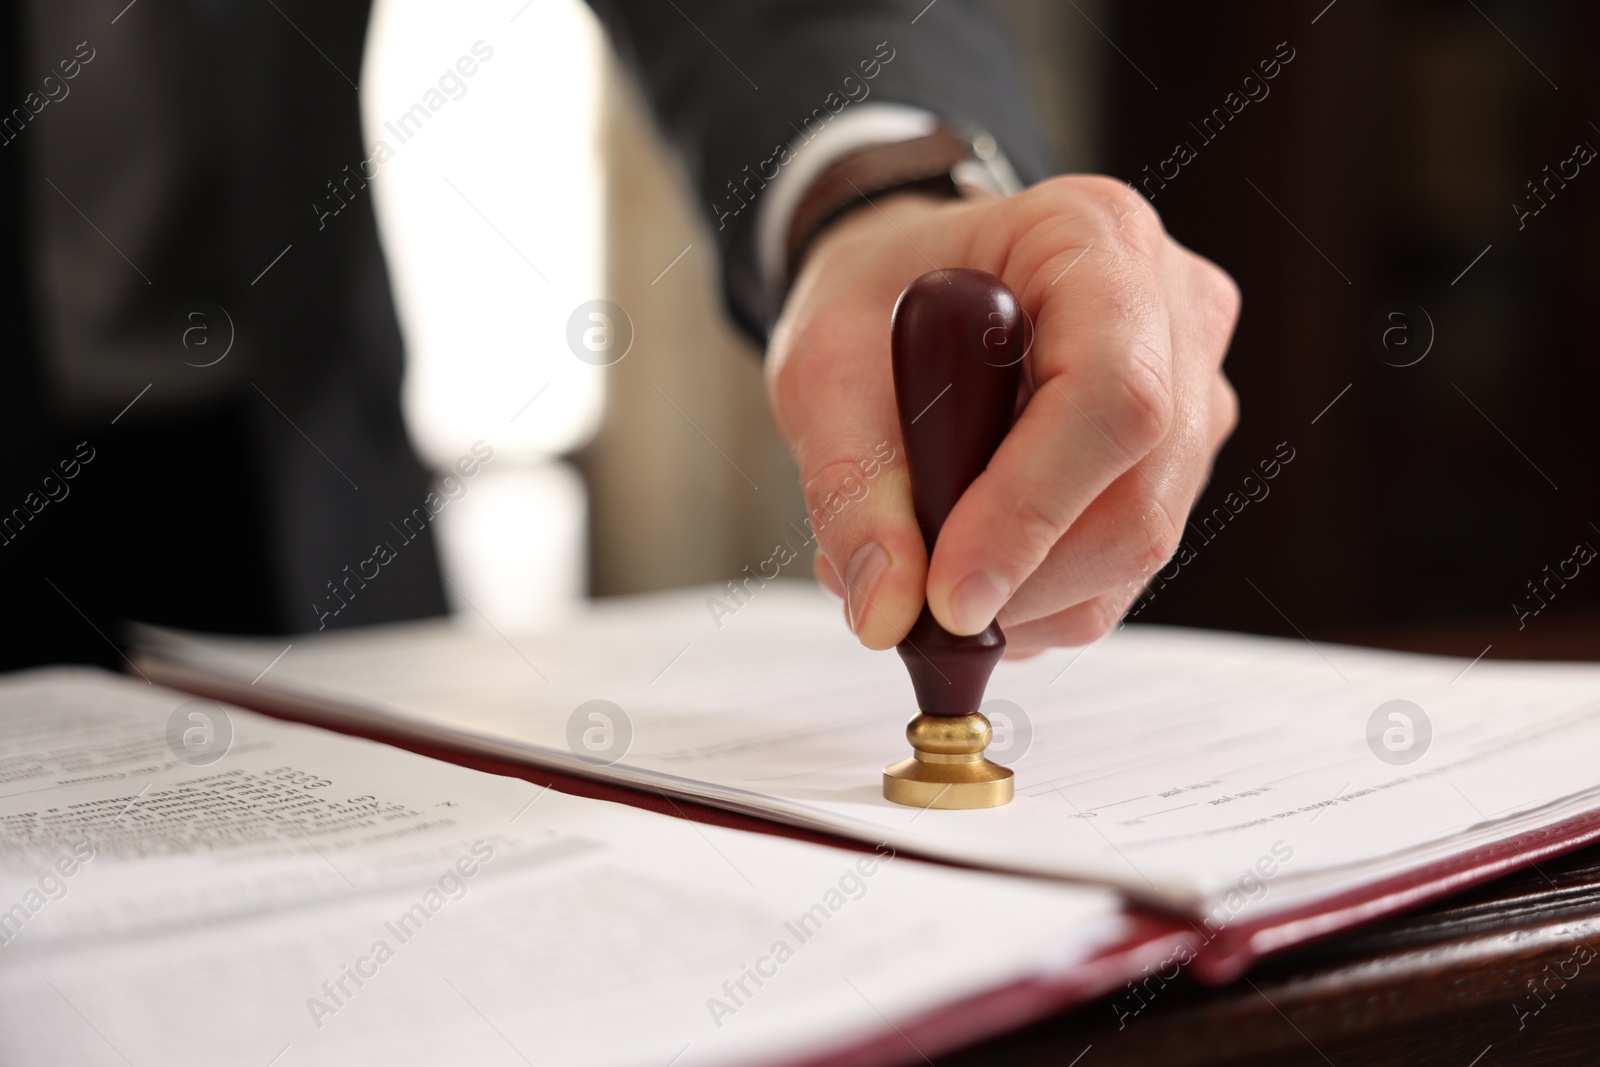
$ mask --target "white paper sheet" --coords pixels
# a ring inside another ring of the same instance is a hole
[[[508,637],[490,628],[440,622],[300,638],[260,682],[350,715],[468,741],[486,750],[659,788],[940,857],[1002,868],[1112,883],[1137,896],[1229,919],[1247,905],[1255,916],[1295,907],[1600,806],[1600,667],[1456,660],[1198,631],[1131,627],[1083,650],[1060,650],[998,667],[987,696],[1013,704],[995,749],[1017,772],[1017,799],[1005,809],[922,812],[889,804],[878,793],[881,767],[909,753],[902,732],[913,694],[898,656],[861,650],[839,624],[837,604],[810,590],[775,584],[754,591],[736,613],[710,608],[711,589],[599,605],[560,632]],[[150,636],[165,654],[239,679],[256,675],[283,644]],[[1367,734],[1377,708],[1396,698],[1414,702],[1431,724],[1432,741],[1413,763],[1386,763]],[[617,762],[597,766],[583,746],[587,701],[609,700],[622,709],[632,737]]]
[[[711,827],[545,790],[374,744],[191,700],[172,691],[82,668],[11,674],[0,681],[0,1055],[6,1065],[123,1063],[175,1065],[528,1062],[578,1064],[700,1065],[787,1061],[839,1047],[960,998],[1065,967],[1124,935],[1125,923],[1111,894],[921,864],[886,848],[867,855]],[[188,747],[168,745],[168,718],[197,709],[225,716],[235,741],[215,762],[198,768]],[[950,901],[971,900],[984,916],[983,936],[948,920]]]

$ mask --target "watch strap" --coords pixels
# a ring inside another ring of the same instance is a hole
[[[950,127],[942,125],[929,134],[909,140],[870,146],[845,155],[829,165],[807,190],[791,217],[785,244],[785,264],[788,279],[792,280],[803,256],[818,234],[830,223],[848,211],[871,202],[874,197],[912,189],[953,197],[962,194],[953,173],[960,164],[974,160],[973,144]]]

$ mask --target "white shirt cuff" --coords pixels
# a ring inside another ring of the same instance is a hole
[[[808,189],[832,163],[863,148],[912,140],[933,133],[940,122],[933,113],[918,107],[889,103],[862,103],[840,113],[813,135],[788,143],[793,158],[769,184],[756,212],[756,253],[762,281],[770,300],[775,303],[788,282],[784,257],[787,236],[793,216]]]

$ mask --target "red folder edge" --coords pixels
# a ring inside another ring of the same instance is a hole
[[[1302,907],[1224,928],[1203,946],[1191,966],[1196,979],[1209,984],[1222,984],[1236,979],[1265,956],[1421,905],[1600,840],[1600,811],[1590,811],[1553,825],[1504,838],[1471,852],[1452,856],[1375,884]]]
[[[936,1057],[1018,1029],[1068,1009],[1084,1005],[1120,987],[1146,970],[1155,971],[1170,963],[1181,945],[1192,949],[1198,938],[1181,922],[1154,915],[1131,912],[1127,915],[1132,927],[1123,941],[1055,976],[1017,982],[925,1012],[844,1048],[803,1060],[786,1061],[782,1067],[870,1067],[937,1062]]]

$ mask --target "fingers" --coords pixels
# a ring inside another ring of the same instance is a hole
[[[1065,533],[997,616],[1008,637],[1018,624],[1047,617],[1111,590],[1142,587],[1175,550],[1194,492],[1175,479],[1168,479],[1165,490],[1147,482],[1144,470],[1135,467],[1112,484]]]
[[[1100,263],[1062,272],[1037,313],[1032,372],[1036,390],[987,468],[957,503],[942,531],[929,571],[928,604],[942,625],[956,634],[980,632],[1034,571],[1056,543],[1101,493],[1166,439],[1175,414],[1174,386],[1167,311],[1150,270],[1132,261],[1129,253],[1110,251],[1113,270]]]
[[[813,561],[813,568],[815,576],[821,586],[835,596],[843,600],[846,594],[843,582],[823,552],[819,551],[815,555]]]
[[[896,645],[916,619],[924,597],[940,624],[956,634],[977,633],[999,614],[1014,653],[1093,640],[1111,628],[1151,575],[1169,560],[1218,448],[1237,420],[1237,400],[1219,370],[1238,311],[1238,292],[1226,274],[1168,238],[1150,206],[1118,181],[1067,177],[993,204],[885,203],[898,224],[861,212],[830,229],[801,272],[769,349],[769,387],[779,427],[796,457],[820,553],[814,565],[821,583],[844,598],[847,621],[868,648]],[[1016,291],[1036,330],[1019,416],[990,463],[951,511],[930,562],[914,519],[889,367],[888,312],[902,286],[924,270],[931,258],[995,271]]]
[[[1208,478],[1212,459],[1237,420],[1237,400],[1219,370],[1238,312],[1239,292],[1225,273],[1167,238],[1151,210],[1117,186],[1114,225],[1102,222],[1087,245],[1075,252],[1044,224],[1034,226],[1056,250],[1035,251],[1024,237],[1012,253],[1027,277],[1018,289],[1038,311],[1032,369],[1036,390],[986,472],[968,490],[945,525],[929,568],[929,605],[944,626],[956,633],[976,633],[997,613],[1009,637],[1038,644],[1077,643],[1101,636],[1177,548],[1190,510]]]
[[[1026,656],[1048,647],[1077,646],[1086,645],[1098,639],[1114,627],[1132,601],[1132,597],[1121,598],[1105,594],[1046,617],[1017,625],[1004,627],[1007,643],[1007,655]]]
[[[859,442],[841,443],[839,455],[853,450],[858,459],[832,459],[803,483],[806,501],[819,546],[819,573],[825,573],[823,581],[844,598],[847,623],[868,648],[883,649],[896,646],[915,621],[922,605],[927,558],[911,506],[909,479],[899,449],[885,438],[870,448]]]
[[[955,634],[980,632],[1036,569],[1056,543],[1101,493],[1127,470],[1134,458],[1100,429],[1097,420],[1052,382],[1038,392],[987,470],[962,497],[943,528],[929,573],[928,604],[942,625]],[[1135,446],[1141,456],[1149,447],[1141,442]]]
[[[1138,591],[1166,563],[1181,540],[1188,516],[1209,479],[1212,459],[1237,423],[1238,399],[1224,377],[1198,360],[1189,360],[1180,378],[1196,372],[1204,379],[1193,386],[1184,381],[1179,390],[1178,416],[1166,439],[1143,460],[1113,482],[1070,527],[998,615],[1004,628],[1022,622],[1051,615],[1107,591],[1126,593]]]
[[[867,648],[884,649],[899,643],[921,610],[926,573],[926,551],[911,505],[909,478],[901,444],[889,370],[887,312],[875,323],[854,321],[851,314],[840,311],[829,317],[793,325],[793,333],[773,349],[780,357],[769,364],[770,388],[775,397],[803,398],[803,402],[773,402],[781,428],[797,460],[810,526],[817,539],[819,555],[814,566],[821,581],[844,599],[848,625]]]

